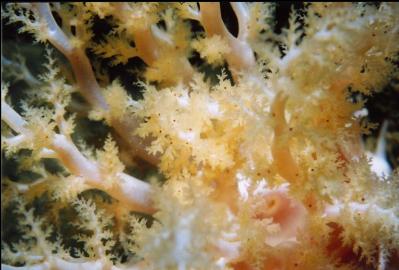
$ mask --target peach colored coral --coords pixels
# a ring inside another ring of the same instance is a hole
[[[397,264],[399,236],[399,172],[391,169],[383,152],[386,124],[382,129],[378,151],[374,153],[366,150],[361,136],[374,126],[364,124],[364,100],[357,100],[352,96],[366,96],[382,90],[396,74],[399,49],[399,3],[308,3],[302,12],[292,9],[286,26],[278,34],[273,27],[275,3],[230,3],[236,21],[238,33],[231,33],[223,20],[221,3],[7,3],[1,18],[10,23],[17,23],[18,31],[30,33],[37,42],[47,44],[43,58],[44,72],[41,76],[34,75],[24,62],[4,59],[6,73],[16,80],[2,82],[2,146],[5,157],[16,159],[20,169],[34,171],[39,177],[34,181],[2,178],[2,207],[14,216],[18,230],[23,234],[19,242],[6,239],[2,245],[2,269],[176,269],[180,270],[225,269],[267,270],[278,269],[386,269]],[[128,67],[132,59],[140,59],[143,67],[133,71],[143,97],[133,98],[129,86],[101,69],[101,64]],[[103,124],[110,131],[102,147],[93,148],[78,136],[93,132],[90,126],[76,127],[80,119]],[[12,99],[17,79],[23,79],[29,96],[23,100]],[[53,174],[42,162],[51,159],[63,170]],[[111,29],[99,38],[95,25],[99,21]],[[34,207],[37,198],[48,198],[46,211]],[[134,177],[132,171],[150,172],[149,167],[158,172],[150,176]],[[20,156],[22,151],[29,151],[29,157],[24,159]],[[55,52],[59,52],[67,62],[67,67]],[[66,223],[75,229],[65,233]],[[65,208],[75,215],[68,217]]]

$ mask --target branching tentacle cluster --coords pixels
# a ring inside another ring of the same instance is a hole
[[[8,224],[2,232],[2,268],[7,269],[209,269],[347,269],[367,267],[385,269],[399,260],[399,184],[398,172],[391,169],[383,152],[384,141],[381,136],[377,154],[367,152],[360,137],[371,129],[362,120],[363,97],[381,90],[397,72],[399,49],[399,5],[395,3],[362,4],[358,3],[313,3],[300,10],[291,9],[287,26],[280,32],[273,27],[275,3],[231,3],[231,12],[237,24],[235,34],[226,24],[221,3],[86,3],[9,3],[1,14],[5,22],[17,23],[19,32],[32,34],[36,42],[48,44],[42,55],[45,71],[38,76],[21,56],[2,56],[5,78],[1,91],[2,143],[4,158],[17,164],[17,172],[2,177],[2,217],[17,221],[16,229],[22,237],[10,237]],[[136,59],[140,63],[131,76],[142,95],[138,99],[129,85],[107,72],[118,66],[127,70]],[[89,143],[88,134],[97,139]],[[381,134],[388,132],[386,123]],[[100,127],[108,131],[100,135]],[[23,95],[16,95],[20,87]]]

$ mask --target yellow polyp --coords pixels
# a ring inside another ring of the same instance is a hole
[[[386,156],[382,148],[391,148],[396,126],[389,123],[385,144],[379,140],[377,154],[368,157],[369,138],[362,142],[376,124],[367,121],[374,118],[374,98],[366,100],[396,77],[399,46],[399,3],[362,3],[293,5],[287,17],[276,11],[275,3],[130,3],[126,2],[92,3],[39,3],[7,3],[2,11],[2,19],[13,27],[4,31],[6,49],[2,58],[3,80],[1,90],[2,146],[5,159],[2,177],[2,237],[2,267],[10,269],[124,269],[233,270],[396,269],[399,246],[399,188],[398,171],[390,168],[393,152]],[[16,32],[26,32],[34,35],[35,40],[49,43],[43,55],[39,44],[31,48],[27,38],[17,39]],[[391,100],[375,102],[385,113],[391,110]],[[39,76],[40,68],[30,65],[44,63],[45,72]],[[382,176],[378,164],[388,169]],[[275,24],[287,26],[276,32]],[[50,46],[61,54],[50,53]]]

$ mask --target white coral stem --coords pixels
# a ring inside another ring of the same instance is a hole
[[[151,188],[149,184],[126,174],[122,173],[118,173],[116,184],[110,187],[104,183],[106,182],[100,171],[98,165],[94,162],[86,158],[78,149],[73,142],[63,135],[59,134],[55,134],[51,140],[51,144],[44,149],[44,153],[54,156],[55,155],[72,174],[82,177],[89,186],[103,190],[124,203],[133,210],[151,213],[154,211],[151,200]],[[1,119],[7,123],[11,123],[10,127],[15,131],[22,134],[16,136],[28,137],[33,135],[24,127],[26,123],[24,119],[4,101],[2,101],[2,112]],[[3,108],[7,108],[7,112],[3,114]]]
[[[26,125],[26,121],[14,110],[5,102],[1,101],[1,119],[6,122],[8,126],[9,126],[15,131],[19,133],[25,132],[26,130],[24,126]]]
[[[58,258],[54,257],[49,260],[42,263],[28,266],[24,266],[20,267],[3,264],[1,265],[1,269],[6,270],[19,270],[23,269],[36,270],[49,270],[53,269],[64,270],[79,270],[83,269],[100,270],[140,270],[145,269],[140,266],[120,267],[116,266],[102,260],[82,262],[71,262]]]
[[[55,20],[52,14],[48,3],[37,3],[32,5],[37,11],[41,21],[43,22],[44,27],[43,31],[47,32],[49,42],[57,48],[70,62],[80,92],[87,101],[95,108],[107,111],[109,108],[101,91],[92,69],[90,62],[83,49],[72,45],[69,39],[58,25]],[[136,136],[128,136],[129,138],[125,135],[136,128],[138,124],[137,118],[128,120],[124,119],[113,119],[111,124],[120,136],[122,138],[126,141],[135,154],[152,164],[158,164],[158,159],[157,158],[148,154],[145,150],[145,142]]]
[[[231,49],[230,53],[226,55],[226,59],[231,69],[238,71],[249,70],[255,66],[255,59],[253,51],[245,39],[246,35],[246,26],[248,18],[246,16],[246,8],[243,3],[233,5],[233,8],[237,15],[239,23],[239,38],[235,38],[227,29],[222,19],[219,3],[200,3],[201,20],[200,21],[204,27],[206,34],[210,37],[214,35],[218,35],[226,39]]]

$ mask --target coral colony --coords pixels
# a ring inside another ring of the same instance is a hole
[[[5,72],[14,74],[3,78],[1,92],[2,146],[3,160],[13,161],[16,177],[2,176],[2,269],[113,269],[171,269],[186,270],[232,269],[236,270],[319,269],[399,269],[399,173],[392,170],[383,155],[367,154],[361,136],[375,126],[363,122],[362,108],[366,97],[380,90],[396,75],[399,46],[399,3],[306,3],[303,9],[291,9],[287,27],[275,32],[275,3],[230,3],[239,30],[234,34],[223,21],[220,3],[87,3],[8,3],[3,6],[2,17],[5,22],[15,26],[20,34],[34,38],[35,46],[41,48],[41,73],[35,72],[24,62],[29,55],[1,59]],[[142,63],[129,71],[134,82],[127,85],[117,77],[111,77],[102,63],[123,68],[133,61]],[[99,127],[108,130],[98,143],[88,139]]]

